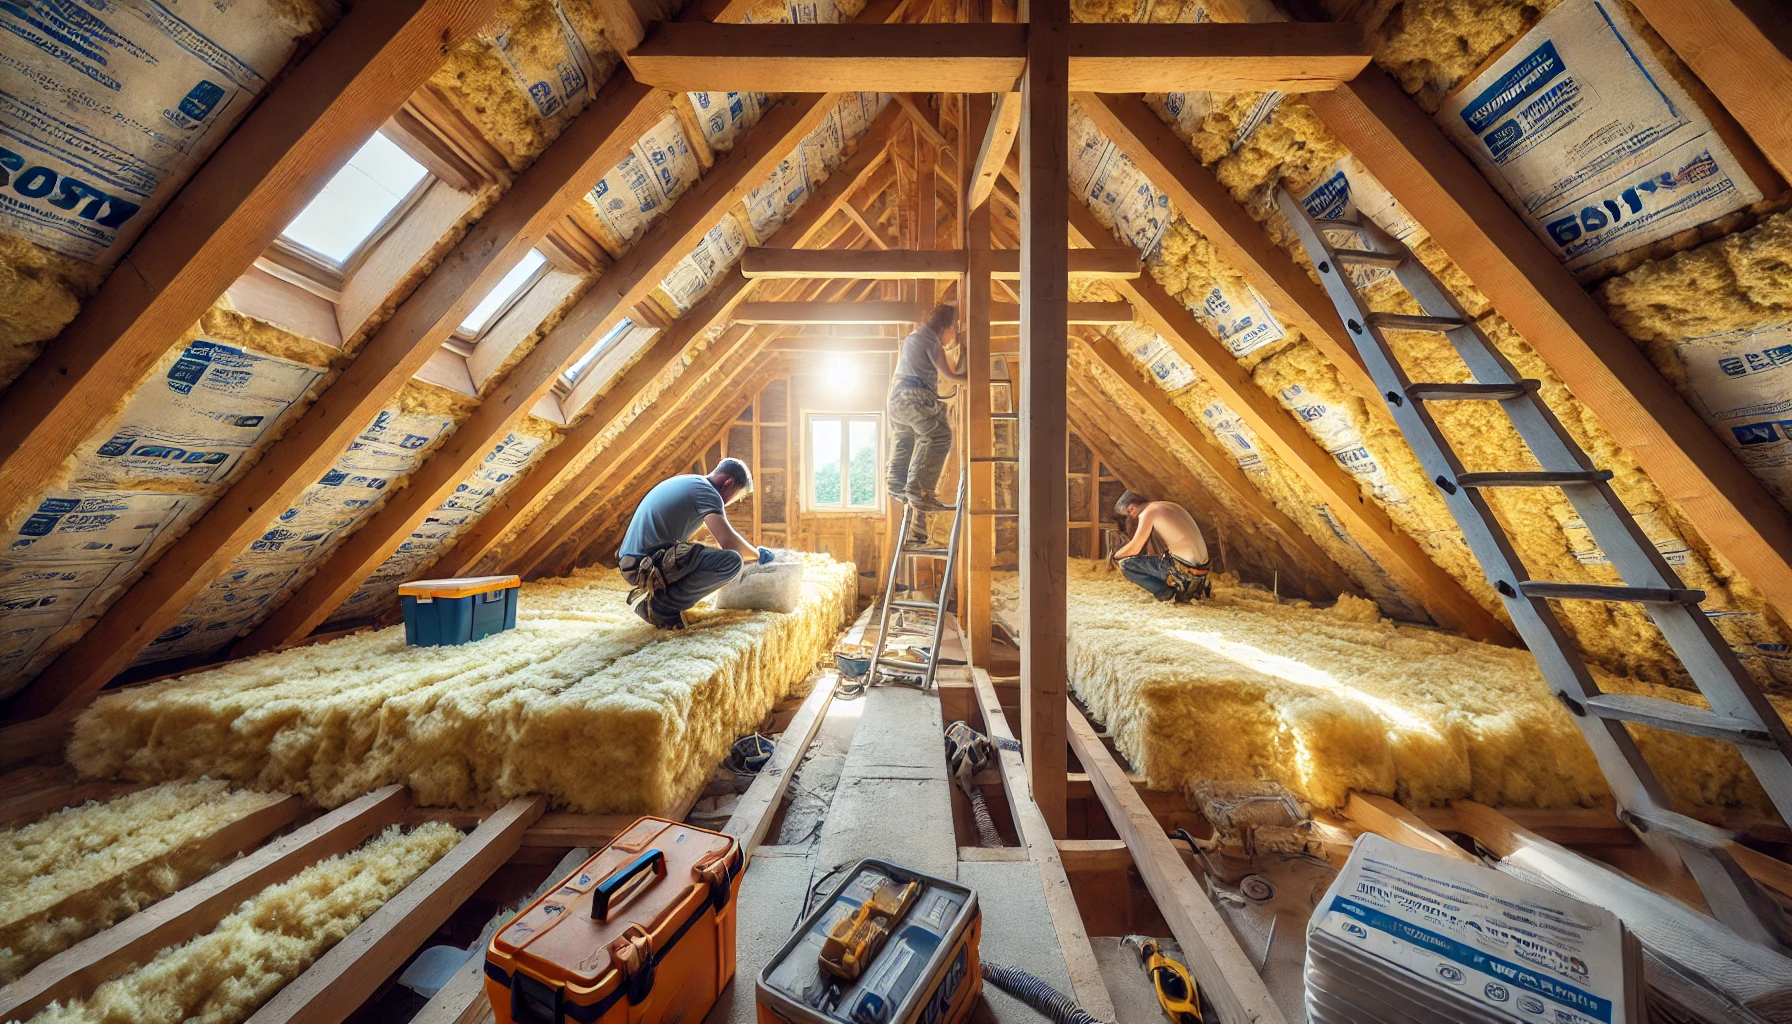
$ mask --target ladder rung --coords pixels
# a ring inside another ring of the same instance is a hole
[[[1019,413],[1009,413],[998,412],[989,414],[992,420],[1019,420]]]
[[[1601,482],[1611,480],[1613,473],[1607,469],[1592,471],[1554,472],[1538,471],[1465,473],[1458,476],[1455,481],[1460,487],[1475,488],[1518,487],[1550,487]]]
[[[890,658],[880,658],[877,663],[878,667],[898,669],[919,673],[924,672],[927,666],[926,661],[912,662]]]
[[[1480,400],[1502,400],[1522,397],[1540,389],[1540,381],[1533,379],[1525,379],[1513,384],[1449,383],[1417,383],[1409,385],[1406,390],[1407,397],[1417,401]]]
[[[1014,464],[1018,464],[1020,460],[1018,457],[1002,456],[990,456],[988,457],[972,457],[969,461],[973,463]]]
[[[1340,219],[1314,219],[1313,223],[1319,230],[1337,230],[1362,231],[1362,225],[1355,221]]]
[[[1367,250],[1347,249],[1335,249],[1333,253],[1334,258],[1341,263],[1367,265],[1392,269],[1402,266],[1406,259],[1405,255]]]
[[[1519,591],[1530,597],[1563,600],[1585,600],[1653,604],[1678,604],[1697,605],[1705,599],[1705,592],[1701,590],[1531,581],[1518,584]]]
[[[937,613],[938,609],[936,604],[932,602],[901,600],[893,600],[890,605],[895,608],[922,610]]]
[[[1659,831],[1688,842],[1697,847],[1709,850],[1722,848],[1736,838],[1735,833],[1666,809],[1657,807],[1644,810],[1626,807],[1619,810],[1620,817],[1644,832]]]
[[[975,516],[1016,517],[1020,515],[1019,510],[999,509],[972,509],[968,513]]]
[[[903,548],[902,555],[909,557],[926,557],[943,558],[947,556],[948,549],[941,547],[930,547],[928,548]]]
[[[1444,333],[1467,325],[1468,321],[1455,317],[1442,317],[1375,312],[1370,312],[1364,318],[1372,325],[1384,329]]]
[[[1588,711],[1600,718],[1638,723],[1674,732],[1724,740],[1735,744],[1770,748],[1774,746],[1767,732],[1744,720],[1718,714],[1712,711],[1661,698],[1623,694],[1600,694],[1583,701]]]

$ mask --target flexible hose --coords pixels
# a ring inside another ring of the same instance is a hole
[[[981,965],[984,978],[1039,1012],[1057,1024],[1106,1024],[1084,1010],[1072,1000],[1039,978],[1023,970],[985,960]]]
[[[980,786],[970,786],[967,792],[979,837],[980,845],[986,848],[994,848],[1003,846],[1000,834],[991,816],[986,799]]]

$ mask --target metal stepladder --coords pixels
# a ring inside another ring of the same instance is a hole
[[[950,508],[952,520],[945,547],[908,547],[909,533],[918,515],[925,515],[906,502],[882,596],[878,635],[867,680],[868,686],[883,681],[917,685],[923,690],[932,688],[939,661],[946,611],[951,594],[966,502],[968,472],[961,468],[955,502]],[[896,581],[908,558],[944,559],[944,567],[939,577],[938,593],[933,601],[895,600]],[[884,657],[894,627],[906,634],[930,636],[925,658],[920,662]],[[910,613],[918,613],[923,620],[918,628],[910,628],[907,621]]]
[[[1785,821],[1792,822],[1792,735],[1702,609],[1703,591],[1686,589],[1616,496],[1609,471],[1598,470],[1539,397],[1540,382],[1522,378],[1451,295],[1409,250],[1370,221],[1315,220],[1285,191],[1276,200],[1310,258],[1395,422],[1436,486],[1552,690],[1571,713],[1614,793],[1621,818],[1667,863],[1682,862],[1696,881],[1715,917],[1746,938],[1768,945],[1788,942],[1792,931],[1778,906],[1738,865],[1727,850],[1732,834],[1672,811],[1659,780],[1641,756],[1624,722],[1727,741],[1736,746]],[[1646,696],[1602,693],[1548,602],[1554,599],[1641,603],[1712,708],[1705,710]],[[1619,575],[1622,586],[1533,581],[1481,492],[1498,487],[1559,487]],[[1535,471],[1468,473],[1429,412],[1428,402],[1496,401],[1509,417],[1540,467]],[[1388,330],[1439,332],[1450,342],[1473,376],[1473,383],[1413,383],[1382,333]],[[1385,268],[1416,301],[1424,315],[1371,312],[1346,268]],[[1326,233],[1349,232],[1362,248],[1340,247]]]

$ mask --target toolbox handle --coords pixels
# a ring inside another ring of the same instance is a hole
[[[616,895],[633,879],[644,871],[651,870],[654,876],[652,880],[643,884],[640,888],[650,885],[667,874],[664,852],[658,849],[652,849],[643,853],[628,865],[614,872],[593,890],[592,919],[607,922],[613,902],[617,902]]]

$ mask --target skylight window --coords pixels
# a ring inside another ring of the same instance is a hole
[[[369,139],[345,166],[286,228],[282,237],[338,262],[345,261],[427,175],[426,169],[378,132]]]
[[[531,249],[515,267],[501,279],[498,283],[474,308],[460,326],[460,331],[476,338],[485,328],[503,306],[510,301],[546,262],[546,258],[538,251]]]
[[[577,381],[582,374],[597,357],[634,326],[630,319],[624,318],[613,328],[602,337],[598,343],[564,372],[563,377],[569,384]]]

